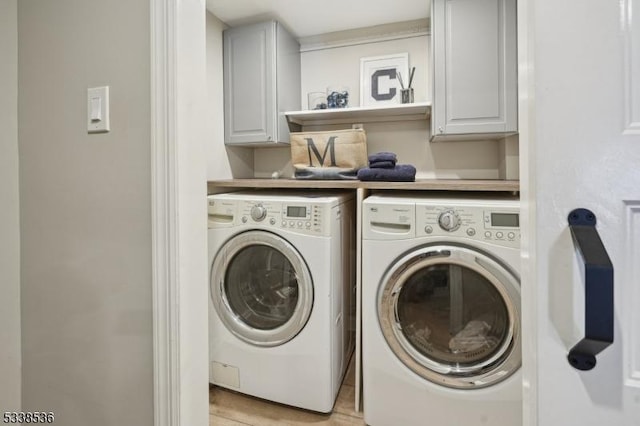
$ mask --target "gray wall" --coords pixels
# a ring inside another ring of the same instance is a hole
[[[111,0],[60,0],[54,1],[24,0],[18,1],[20,191],[22,302],[23,410],[55,411],[56,424],[71,426],[153,425],[153,373],[151,272],[150,21],[149,1]],[[86,88],[103,85],[111,86],[111,133],[90,135],[86,131]]]
[[[17,87],[18,83],[17,64],[17,0],[0,0],[0,201],[0,267],[0,300],[2,304],[0,311],[0,412],[19,410],[21,381],[20,358],[20,262],[19,206],[17,116],[18,101]]]

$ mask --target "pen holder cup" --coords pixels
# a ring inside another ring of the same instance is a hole
[[[413,103],[414,101],[414,89],[412,88],[409,88],[405,89],[401,89],[401,102],[402,104]]]

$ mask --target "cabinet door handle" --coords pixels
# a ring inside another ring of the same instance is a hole
[[[596,364],[596,355],[614,342],[614,303],[613,266],[596,228],[596,215],[588,209],[579,208],[572,211],[567,218],[572,237],[584,264],[585,280],[585,337],[570,350],[567,359],[574,368],[581,370],[592,370]]]

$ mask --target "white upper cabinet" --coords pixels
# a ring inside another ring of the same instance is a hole
[[[231,28],[224,31],[224,100],[225,122],[225,143],[229,145],[268,146],[278,143],[289,143],[289,128],[283,112],[300,109],[300,50],[298,42],[276,20],[252,25]]]
[[[517,131],[517,68],[516,45],[516,0],[432,0],[432,41],[433,91],[431,128],[433,140],[485,138],[501,137]]]

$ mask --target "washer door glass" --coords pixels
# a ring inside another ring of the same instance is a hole
[[[379,314],[383,334],[395,354],[411,369],[425,378],[440,384],[457,388],[483,387],[504,379],[519,368],[521,360],[519,336],[520,313],[519,284],[517,277],[505,267],[488,255],[468,248],[449,245],[423,247],[403,258],[385,275],[379,295]]]
[[[307,322],[311,311],[313,300],[313,288],[309,271],[300,254],[285,240],[277,235],[261,231],[250,231],[234,237],[227,242],[217,254],[212,266],[211,279],[211,294],[216,312],[228,329],[240,338],[252,344],[263,346],[274,346],[284,343],[297,335]]]

